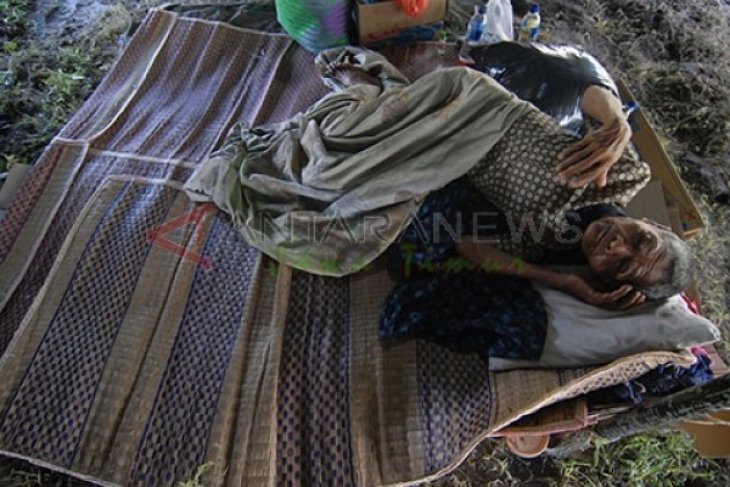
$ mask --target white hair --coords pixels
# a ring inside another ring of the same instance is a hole
[[[660,237],[670,257],[670,261],[661,279],[656,283],[641,290],[649,299],[659,299],[668,297],[685,291],[693,278],[694,258],[689,245],[673,232],[665,230],[659,230]]]

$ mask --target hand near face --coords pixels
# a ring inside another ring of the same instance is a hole
[[[563,278],[559,286],[560,289],[590,304],[612,310],[625,310],[640,305],[645,301],[645,297],[640,291],[636,291],[631,285],[626,284],[612,291],[605,292],[595,289],[590,283],[580,276],[572,274],[566,274]]]
[[[588,133],[585,137],[568,148],[559,155],[560,162],[557,168],[557,177],[572,188],[581,187],[591,182],[595,182],[598,187],[605,187],[607,180],[607,174],[611,167],[619,160],[631,138],[631,130],[627,122],[621,118],[615,118],[612,122],[606,123],[602,127]]]

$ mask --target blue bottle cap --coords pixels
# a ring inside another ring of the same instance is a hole
[[[625,115],[627,118],[640,107],[640,105],[637,101],[633,100],[631,100],[625,104],[623,108],[625,113]]]
[[[540,6],[537,4],[534,3],[530,5],[529,10],[530,13],[538,13],[540,10]]]

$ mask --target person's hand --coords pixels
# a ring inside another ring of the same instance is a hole
[[[606,123],[602,127],[590,132],[582,139],[559,154],[560,163],[557,167],[557,176],[560,181],[567,184],[572,188],[578,188],[594,181],[598,187],[605,187],[607,179],[607,173],[621,156],[631,138],[631,129],[624,118],[615,118],[612,122]]]
[[[629,293],[613,302],[601,305],[602,308],[618,311],[622,311],[630,309],[645,303],[646,297],[641,291],[634,290],[632,289]]]
[[[645,301],[645,296],[639,291],[634,290],[632,286],[627,284],[621,286],[617,289],[607,292],[598,291],[582,277],[572,274],[567,274],[562,276],[558,288],[590,304],[607,309],[616,310],[625,310],[637,306]]]
[[[382,82],[376,77],[367,72],[362,70],[362,67],[347,60],[342,61],[337,61],[329,63],[325,68],[324,75],[335,79],[340,82],[343,86],[348,87],[354,86],[360,84],[368,84],[382,88]]]

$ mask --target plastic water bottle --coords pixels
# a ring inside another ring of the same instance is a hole
[[[485,21],[482,36],[482,41],[486,44],[490,44],[507,41],[512,41],[514,38],[511,0],[489,0],[487,4]]]
[[[536,41],[539,33],[540,21],[540,9],[539,5],[534,3],[530,5],[528,13],[522,18],[520,26],[519,36],[519,40],[525,42],[529,41],[533,42]]]
[[[474,14],[469,21],[466,36],[466,40],[469,45],[477,45],[481,43],[482,34],[483,32],[484,20],[486,12],[486,6],[482,5],[475,5]]]
[[[448,35],[445,30],[440,30],[438,34],[438,39],[437,52],[439,56],[445,56],[447,48],[447,43]]]
[[[627,102],[623,107],[623,111],[626,118],[630,127],[634,132],[638,130],[637,122],[632,115],[634,112],[640,108],[640,103],[634,100]]]
[[[623,106],[624,115],[625,113],[626,118],[629,118],[632,113],[637,110],[640,106],[638,102],[634,100],[632,100],[628,102]]]

